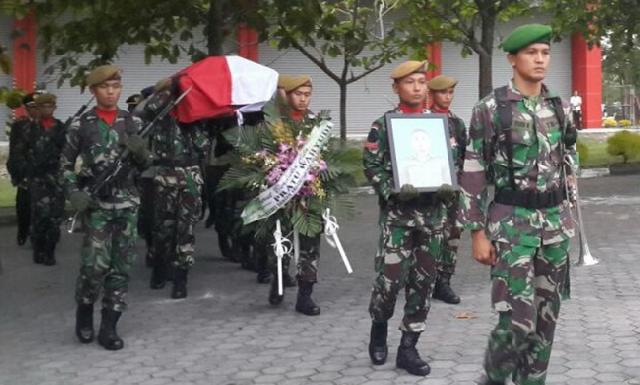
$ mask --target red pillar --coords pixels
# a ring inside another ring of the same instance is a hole
[[[249,27],[244,24],[238,25],[237,34],[238,54],[243,57],[257,62],[259,54],[258,43],[258,35],[255,29]]]
[[[442,70],[442,43],[436,42],[437,43],[432,43],[426,46],[427,54],[427,59],[429,62],[431,68],[427,73],[427,78],[431,79],[441,74]]]
[[[602,116],[601,112],[602,94],[602,58],[601,49],[596,46],[590,48],[581,34],[574,34],[571,41],[572,49],[572,93],[577,90],[582,99],[582,122],[584,128],[597,128],[601,127]]]
[[[36,74],[36,51],[37,23],[34,13],[30,13],[22,19],[14,21],[13,29],[21,32],[20,36],[14,39],[12,52],[13,62],[13,86],[28,92],[33,92],[35,84]],[[21,116],[26,112],[21,108],[15,111],[18,116]]]

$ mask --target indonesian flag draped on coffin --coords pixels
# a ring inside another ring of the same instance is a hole
[[[207,119],[231,115],[237,111],[244,112],[259,111],[266,102],[271,99],[277,88],[278,73],[274,70],[239,56],[212,56],[195,63],[176,74],[181,93],[191,87],[191,91],[174,110],[176,118],[183,123],[188,123],[202,119]]]

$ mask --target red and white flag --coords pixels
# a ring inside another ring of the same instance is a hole
[[[239,56],[212,56],[195,63],[176,74],[180,90],[183,91],[192,86],[191,92],[176,106],[174,113],[179,122],[187,123],[202,119],[207,119],[232,115],[237,111],[244,112],[259,111],[265,103],[271,99],[277,88],[278,74],[275,70]]]

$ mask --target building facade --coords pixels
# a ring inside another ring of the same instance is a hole
[[[59,106],[56,116],[63,120],[74,113],[90,96],[87,92],[81,94],[79,88],[72,88],[65,84],[61,88],[56,87],[56,75],[45,75],[44,71],[56,58],[45,64],[37,49],[37,24],[33,15],[21,20],[12,20],[0,17],[0,43],[11,48],[14,70],[12,76],[0,75],[0,85],[18,87],[31,91],[36,83],[45,84],[47,89],[58,96]],[[546,83],[563,97],[568,98],[576,89],[583,99],[584,127],[596,128],[601,126],[601,104],[602,96],[601,53],[598,47],[590,49],[580,36],[573,36],[554,43],[552,47],[552,62]],[[273,68],[281,73],[311,75],[314,82],[314,93],[311,108],[317,111],[324,109],[331,110],[338,130],[339,90],[337,84],[295,49],[280,51],[265,43],[258,43],[256,33],[246,27],[239,27],[234,42],[229,43],[228,52],[238,54]],[[392,92],[389,74],[392,67],[406,58],[401,58],[349,86],[347,100],[347,131],[349,136],[355,137],[365,135],[369,130],[371,122],[383,112],[393,108],[398,99]],[[459,80],[452,109],[467,122],[470,116],[472,107],[478,99],[478,58],[474,55],[462,57],[460,47],[448,41],[429,46],[430,55],[429,59],[437,68],[429,73],[431,77],[440,73],[455,77]],[[143,46],[123,46],[116,63],[124,69],[123,108],[125,98],[160,79],[176,72],[190,64],[186,57],[174,65],[156,58],[149,66],[144,61]],[[505,84],[511,78],[511,69],[505,55],[497,46],[513,27],[528,22],[539,22],[541,18],[522,18],[497,26],[493,65],[493,83],[495,87]],[[12,112],[0,106],[0,122],[7,120]],[[19,39],[11,40],[11,31],[17,27],[24,32]],[[329,61],[329,66],[340,68],[339,60]]]

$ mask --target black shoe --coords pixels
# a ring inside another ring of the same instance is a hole
[[[171,295],[171,298],[176,299],[181,299],[187,297],[187,280],[188,270],[181,268],[176,268],[174,276],[173,287]]]
[[[407,370],[411,374],[419,376],[427,376],[430,372],[430,366],[426,362],[422,360],[416,348],[416,344],[419,338],[420,334],[419,332],[414,332],[402,331],[402,336],[396,359],[396,367]]]
[[[459,304],[461,300],[450,287],[450,280],[451,274],[447,273],[440,272],[436,281],[432,298],[437,299],[449,304]]]
[[[81,343],[88,343],[92,342],[94,338],[93,315],[93,304],[80,304],[77,306],[76,317],[76,323],[75,332],[77,337]]]
[[[164,288],[166,284],[167,278],[167,271],[164,261],[159,260],[154,262],[152,270],[150,282],[150,289],[156,290]]]
[[[283,295],[279,295],[278,292],[278,281],[276,277],[273,277],[275,278],[271,280],[271,283],[268,300],[271,305],[278,305],[282,303],[284,296],[284,289],[283,291]]]
[[[55,251],[55,249],[56,243],[50,242],[46,244],[45,248],[43,264],[47,266],[52,266],[56,264]]]
[[[262,272],[258,272],[256,278],[257,282],[261,284],[267,284],[271,282],[271,275],[269,271],[260,271]]]
[[[290,274],[286,273],[283,273],[283,286],[286,287],[296,287],[296,281],[292,278]]]
[[[387,338],[387,321],[379,322],[373,321],[372,323],[370,336],[369,351],[370,359],[374,365],[383,365],[386,361],[388,353]]]
[[[221,253],[224,258],[231,260],[235,262],[236,261],[233,248],[232,249],[231,243],[231,239],[226,235],[219,233],[218,234],[218,245]]]
[[[33,259],[34,263],[39,264],[43,264],[46,256],[44,251],[39,247],[37,247],[35,243],[34,245],[33,252]]]
[[[117,334],[116,327],[119,319],[122,313],[113,310],[102,308],[102,318],[98,338],[99,344],[108,350],[121,350],[124,346],[124,342]]]
[[[488,376],[484,375],[481,379],[476,382],[477,385],[505,385],[505,382],[503,381],[495,381],[491,380]]]
[[[320,314],[320,308],[316,305],[311,296],[313,289],[313,282],[299,281],[299,285],[297,299],[295,309],[296,311],[306,315],[313,316]]]

